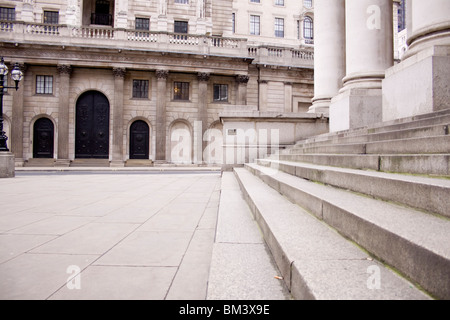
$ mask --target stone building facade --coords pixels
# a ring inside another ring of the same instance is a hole
[[[0,54],[7,64],[19,63],[25,75],[17,93],[10,91],[4,98],[4,117],[9,146],[15,157],[16,166],[31,164],[38,159],[46,159],[48,165],[67,166],[91,160],[113,166],[132,165],[133,161],[144,163],[220,163],[220,152],[204,155],[207,145],[204,136],[208,129],[223,130],[220,114],[239,111],[297,114],[308,111],[313,95],[314,72],[313,31],[314,8],[312,1],[272,0],[213,0],[28,0],[4,1],[0,3]]]

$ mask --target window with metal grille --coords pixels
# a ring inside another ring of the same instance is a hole
[[[150,30],[150,19],[148,18],[136,18],[135,21],[135,29],[140,30],[146,30],[146,31]]]
[[[250,17],[250,34],[253,35],[260,35],[260,16],[252,15]]]
[[[228,85],[224,84],[214,84],[214,101],[219,102],[227,102],[228,100]]]
[[[188,101],[189,99],[189,83],[187,82],[174,82],[174,100],[181,100]]]
[[[147,80],[133,80],[133,98],[137,98],[146,99],[149,97],[149,81]]]
[[[36,75],[36,94],[53,94],[53,76],[42,76],[38,75],[37,77]]]
[[[279,37],[283,38],[284,36],[284,19],[280,18],[275,18],[275,37]]]
[[[43,22],[47,24],[59,24],[59,12],[57,11],[44,11],[44,15],[43,20],[44,18]]]
[[[0,20],[14,21],[15,19],[15,8],[0,7]]]

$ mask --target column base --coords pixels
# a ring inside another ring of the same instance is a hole
[[[388,121],[446,109],[450,108],[450,73],[447,71],[450,70],[450,46],[436,46],[427,49],[403,61],[399,64],[391,68],[386,71],[386,77],[383,81],[383,121]]]
[[[125,167],[125,162],[121,160],[112,160],[110,163],[110,167]]]
[[[11,178],[15,177],[15,158],[13,154],[9,152],[0,152],[0,178]]]
[[[383,121],[382,120],[382,89],[359,89],[352,89],[344,90],[332,99],[330,107],[330,132],[334,132],[363,127]]]
[[[68,159],[57,159],[55,162],[55,167],[70,167],[71,161]]]

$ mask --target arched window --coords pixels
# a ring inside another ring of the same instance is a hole
[[[303,24],[303,32],[306,43],[312,43],[314,36],[313,21],[311,17],[305,17]]]

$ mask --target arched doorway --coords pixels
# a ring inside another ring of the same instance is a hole
[[[130,159],[149,159],[149,127],[147,123],[141,120],[136,120],[138,121],[133,122],[130,128]]]
[[[35,122],[33,130],[33,158],[54,158],[54,127],[53,123],[50,119],[46,118],[40,118]]]
[[[109,133],[110,107],[108,99],[102,93],[95,91],[88,91],[80,96],[77,102],[76,109],[75,157],[82,159],[109,159]]]

